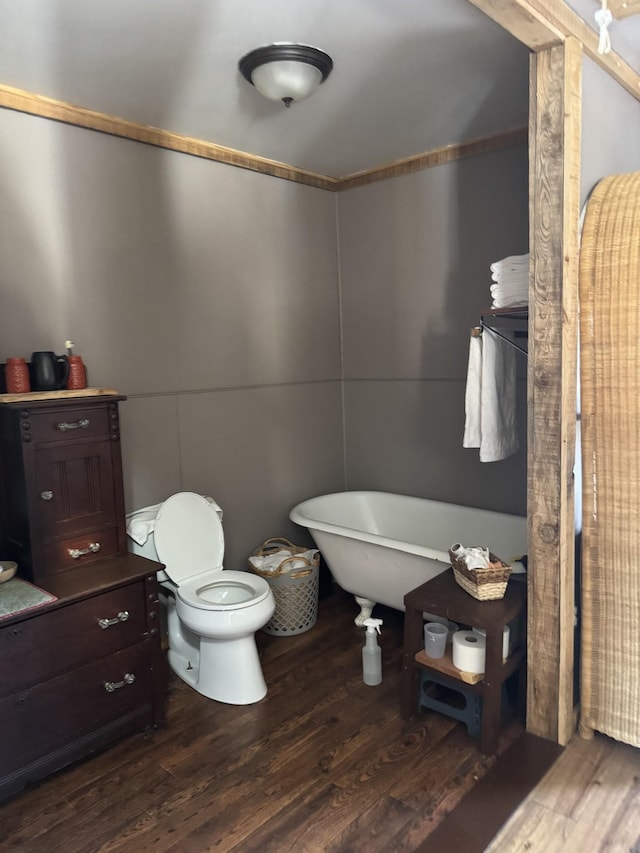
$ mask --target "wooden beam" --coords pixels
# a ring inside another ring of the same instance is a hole
[[[640,14],[640,0],[609,0],[608,6],[614,18],[621,19],[636,14]]]
[[[564,32],[556,27],[542,14],[526,0],[467,0],[472,4],[497,23],[532,50],[536,51],[544,49],[564,41]]]
[[[595,21],[587,23],[578,15],[562,0],[527,0],[535,8],[568,37],[574,37],[582,44],[584,53],[614,77],[623,87],[640,100],[640,76],[613,51],[607,54],[598,54],[599,35],[595,28]]]
[[[529,583],[527,728],[530,732],[566,745],[573,732],[575,534],[573,467],[575,459],[578,287],[581,115],[581,46],[574,38],[532,57],[530,100],[530,238],[531,256],[529,310],[528,417],[528,479]]]
[[[607,54],[598,54],[599,36],[594,27],[587,23],[562,0],[467,0],[534,51],[543,50],[568,38],[574,37],[582,44],[584,53],[610,74],[629,92],[640,100],[640,75],[613,51]],[[626,0],[627,3],[637,8],[640,4],[640,0]],[[594,2],[594,12],[598,8]]]
[[[73,105],[68,103],[0,84],[0,108],[6,108],[92,130],[199,157],[322,189],[335,191],[339,180],[267,159],[168,131],[148,126]]]

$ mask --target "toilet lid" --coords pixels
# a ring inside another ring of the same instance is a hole
[[[155,545],[159,560],[165,565],[166,573],[173,582],[177,584],[203,572],[222,569],[224,550],[224,537],[222,524],[214,507],[201,495],[190,492],[184,492],[172,496],[163,503],[156,517],[154,533]]]

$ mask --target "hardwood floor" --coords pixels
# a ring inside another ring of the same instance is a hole
[[[543,779],[527,797],[487,848],[487,853],[514,853],[518,851],[553,853],[640,853],[640,750],[600,735],[587,742],[576,735]]]
[[[311,631],[292,638],[257,635],[270,694],[260,704],[242,707],[226,706],[207,700],[171,676],[167,727],[152,733],[133,735],[104,752],[55,775],[0,805],[0,849],[39,853],[63,850],[67,853],[249,851],[371,851],[488,852],[640,853],[640,751],[600,735],[588,743],[576,737],[518,808],[518,804],[556,758],[555,746],[523,734],[519,723],[509,724],[502,738],[499,758],[484,758],[462,724],[427,710],[408,723],[399,718],[399,690],[403,616],[381,607],[384,682],[377,688],[362,684],[360,651],[364,632],[352,625],[356,609],[351,598],[337,590],[321,601],[318,623]]]
[[[427,710],[409,722],[400,719],[400,674],[403,615],[382,607],[383,684],[367,688],[361,678],[361,649],[365,633],[352,623],[357,610],[351,598],[337,589],[321,601],[318,621],[312,630],[294,637],[257,636],[269,691],[265,700],[253,706],[226,706],[206,699],[171,676],[167,727],[152,733],[134,735],[82,763],[61,772],[0,805],[0,849],[39,853],[61,850],[73,853],[140,851],[194,853],[205,851],[413,851],[420,847],[431,832],[491,768],[496,758],[484,758],[463,724]],[[519,723],[511,723],[505,730],[501,742],[502,752],[523,732]]]

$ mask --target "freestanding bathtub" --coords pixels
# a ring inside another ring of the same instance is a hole
[[[374,605],[379,603],[404,611],[403,595],[450,567],[448,550],[455,542],[468,546],[485,546],[506,562],[516,561],[527,552],[527,521],[523,517],[390,493],[373,491],[347,491],[314,497],[295,506],[290,513],[290,520],[308,529],[340,587],[355,596],[361,610],[355,621],[358,626],[369,616]]]

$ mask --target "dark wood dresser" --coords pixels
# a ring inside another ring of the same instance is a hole
[[[121,457],[118,402],[126,398],[116,395],[54,399],[39,399],[37,394],[29,394],[21,401],[0,403],[0,503],[2,515],[2,536],[0,540],[0,558],[18,561],[20,575],[37,583],[50,576],[78,565],[84,566],[127,552]]]
[[[44,587],[59,600],[0,620],[0,730],[3,734],[0,755],[0,799],[15,793],[28,784],[132,731],[163,723],[165,702],[166,666],[160,643],[158,594],[154,563],[132,554],[53,576]]]
[[[0,559],[16,560],[19,576],[58,598],[51,603],[0,618],[0,729],[3,743],[0,753],[0,799],[131,732],[164,722],[167,666],[161,644],[156,564],[127,552],[119,434],[118,395],[41,401],[33,394],[18,403],[0,403]]]

